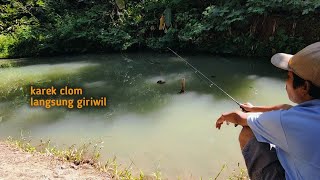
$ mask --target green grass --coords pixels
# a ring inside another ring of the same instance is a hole
[[[23,151],[31,153],[40,152],[40,153],[52,155],[59,158],[60,160],[74,163],[75,165],[88,164],[100,171],[108,173],[113,179],[122,180],[157,180],[161,180],[162,178],[160,172],[156,172],[150,175],[145,175],[141,170],[138,176],[134,174],[131,166],[132,164],[125,168],[124,168],[119,164],[117,163],[116,158],[114,158],[103,163],[98,160],[101,154],[100,152],[102,147],[103,142],[91,143],[87,143],[80,146],[77,146],[74,144],[66,148],[61,150],[56,146],[52,145],[50,140],[45,141],[41,140],[39,145],[33,146],[30,139],[26,137],[21,133],[20,139],[15,139],[11,137],[7,137],[7,142]]]
[[[15,60],[0,60],[0,68],[7,68],[16,67],[17,65],[17,61]]]
[[[74,163],[76,165],[89,164],[101,172],[105,172],[109,174],[112,179],[123,180],[157,180],[166,179],[168,178],[163,178],[161,172],[157,171],[149,175],[145,175],[142,170],[138,174],[131,168],[133,162],[127,167],[123,168],[123,166],[117,163],[116,158],[110,159],[103,163],[99,161],[100,156],[103,142],[89,143],[84,144],[80,146],[77,146],[74,144],[62,150],[52,144],[50,140],[44,141],[40,139],[40,144],[36,145],[37,146],[32,145],[30,138],[25,137],[22,133],[20,139],[15,139],[11,137],[7,137],[7,142],[23,151],[31,153],[40,152],[40,153],[52,155],[59,158],[60,160]],[[238,167],[233,171],[227,179],[230,180],[244,180],[249,179],[246,169],[240,167],[240,165],[238,162]],[[229,167],[227,165],[223,165],[218,174],[214,178],[210,178],[210,180],[217,180],[222,179],[221,175],[223,171]],[[178,177],[177,179],[182,179]]]

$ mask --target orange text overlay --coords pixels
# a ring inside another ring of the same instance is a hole
[[[92,97],[88,98],[84,97],[80,97],[75,99],[70,97],[65,99],[58,98],[53,98],[53,97],[58,95],[63,96],[70,96],[74,97],[78,96],[83,95],[83,89],[81,88],[73,88],[66,86],[60,89],[58,89],[52,86],[48,88],[42,88],[31,86],[30,89],[30,106],[35,107],[44,107],[48,109],[54,107],[66,107],[70,109],[75,108],[81,109],[84,107],[106,107],[107,105],[107,98],[105,97],[94,98]],[[50,96],[50,98],[47,97]]]

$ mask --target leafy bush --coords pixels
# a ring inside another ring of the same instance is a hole
[[[183,0],[136,0],[132,1],[114,0],[110,1],[94,0],[80,0],[76,1],[62,0],[58,1],[50,0],[13,0],[3,2],[0,6],[1,18],[0,27],[1,31],[0,38],[0,57],[14,57],[85,52],[133,50],[139,48],[146,48],[154,50],[165,50],[167,46],[188,50],[192,49],[216,53],[223,53],[247,56],[267,56],[279,51],[294,52],[307,44],[320,40],[320,21],[318,21],[320,2],[316,1],[280,0],[234,0],[224,1],[220,0],[214,1],[205,0],[201,1]],[[170,25],[166,31],[158,30],[160,17],[168,8],[172,14]]]

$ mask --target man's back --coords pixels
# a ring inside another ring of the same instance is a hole
[[[287,149],[281,149],[277,148],[278,153],[278,157],[282,165],[286,171],[286,178],[289,179],[320,179],[320,145],[319,141],[320,135],[320,99],[306,102],[292,108],[286,111],[281,111],[281,120],[280,120],[285,137],[287,145]],[[287,172],[289,170],[295,170],[295,172]]]

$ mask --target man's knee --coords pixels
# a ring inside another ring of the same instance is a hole
[[[254,135],[252,131],[249,127],[243,127],[239,135],[239,141],[241,150],[243,150],[244,147],[249,141],[251,139],[255,136]]]
[[[242,152],[248,171],[249,177],[252,179],[275,179],[280,180],[285,179],[285,172],[280,163],[277,156],[276,151],[274,148],[270,149],[270,145],[271,144],[267,143],[258,142],[256,138],[252,137],[247,143],[242,150]]]

